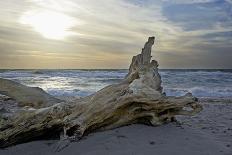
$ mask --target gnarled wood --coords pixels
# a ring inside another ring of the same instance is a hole
[[[32,140],[41,136],[51,134],[57,134],[62,133],[66,139],[72,140],[76,140],[89,133],[98,130],[105,130],[114,128],[134,123],[142,123],[156,126],[172,121],[176,115],[193,115],[201,111],[202,107],[197,103],[197,99],[190,94],[180,97],[168,97],[162,92],[161,79],[158,70],[158,63],[154,60],[151,61],[151,48],[154,43],[154,37],[150,37],[139,55],[133,57],[128,74],[121,83],[108,86],[90,96],[76,100],[72,102],[61,102],[48,107],[38,109],[26,110],[26,109],[7,120],[2,121],[0,128],[0,147],[5,147],[23,142]],[[191,110],[184,110],[187,106]]]

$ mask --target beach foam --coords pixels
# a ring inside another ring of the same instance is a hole
[[[7,70],[0,73],[0,77],[13,80],[29,86],[33,86],[40,87],[52,95],[59,96],[86,96],[91,94],[99,90],[108,85],[118,82],[124,78],[128,71],[126,70],[37,70],[42,74],[34,74],[35,70]],[[178,96],[183,95],[190,91],[194,96],[201,97],[232,97],[232,70],[161,70],[160,73],[161,73],[164,89],[167,95],[174,96]]]

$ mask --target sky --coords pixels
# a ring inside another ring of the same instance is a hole
[[[155,36],[156,40],[152,52],[153,58],[159,62],[161,68],[210,68],[214,69],[219,68],[225,69],[232,68],[232,0],[0,0],[0,68],[17,69],[35,69],[39,68],[44,69],[92,69],[99,68],[103,69],[120,68],[128,68],[130,62],[133,55],[140,53],[143,46],[149,36]]]

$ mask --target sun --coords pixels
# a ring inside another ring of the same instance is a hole
[[[74,20],[71,17],[61,13],[50,11],[43,11],[39,10],[41,11],[31,11],[24,13],[20,19],[20,23],[28,25],[34,28],[34,30],[40,33],[40,34],[46,38],[50,39],[54,39],[58,40],[63,39],[68,36],[73,34],[72,33],[70,30],[75,24]]]

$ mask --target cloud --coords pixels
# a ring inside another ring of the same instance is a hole
[[[226,27],[227,26],[231,28],[232,24],[232,15],[231,8],[232,10],[232,5],[230,4],[226,1],[215,1],[217,2],[213,2],[190,4],[171,4],[173,5],[167,4],[163,9],[163,14],[171,21],[175,22],[181,26],[187,31],[203,29],[213,29],[219,24]]]
[[[164,0],[162,1],[174,4],[192,4],[199,3],[197,4],[201,3],[205,3],[214,2],[218,0]]]
[[[0,68],[9,67],[32,68],[23,62],[29,62],[34,68],[73,68],[127,68],[132,55],[137,54],[141,49],[148,36],[156,35],[156,46],[153,53],[158,61],[160,61],[162,68],[194,68],[198,67],[205,68],[216,67],[212,60],[220,59],[220,67],[225,68],[231,68],[232,66],[229,59],[231,46],[232,18],[231,0],[191,0],[187,1],[181,0],[159,0],[155,1],[151,0],[85,0],[23,0],[21,1],[15,0],[9,1],[0,1],[0,55]],[[75,20],[81,23],[68,28],[69,33],[70,32],[79,34],[69,36],[61,40],[56,40],[45,38],[31,26],[20,23],[20,18],[28,11],[37,12],[42,10],[55,12],[62,14]]]

